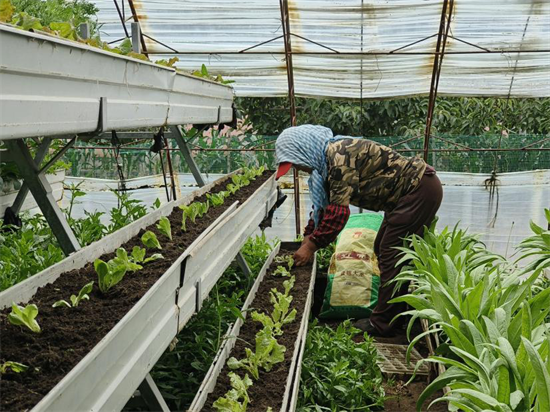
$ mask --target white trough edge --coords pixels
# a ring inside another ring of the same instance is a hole
[[[138,302],[115,326],[33,409],[33,411],[56,410],[85,410],[96,411],[121,409],[176,334],[178,330],[179,310],[176,301],[181,279],[181,264],[184,258],[180,257],[172,265]],[[169,215],[174,207],[180,204],[189,203],[195,198],[210,190],[214,185],[228,178],[225,176],[184,198],[167,204],[112,235],[120,234],[125,231],[136,234],[117,237],[119,246],[139,232],[143,228],[155,222],[162,215]],[[236,201],[204,231],[182,254],[188,254],[193,245],[200,244],[202,239],[210,234],[224,221],[235,213]],[[51,267],[50,274],[41,277],[41,284],[33,283],[31,288],[25,288],[26,292],[32,291],[31,298],[38,287],[52,282],[68,269],[58,263],[57,268]],[[86,263],[85,259],[78,262],[73,258],[70,270],[76,266],[83,267]],[[120,339],[130,343],[120,346]],[[105,248],[101,248],[101,252],[95,252],[100,255],[105,252]],[[83,256],[82,252],[89,247],[74,254]],[[18,284],[7,291],[17,288]]]
[[[312,275],[308,291],[308,296],[305,304],[305,308],[302,319],[302,322],[299,334],[295,351],[295,356],[297,353],[297,357],[294,363],[294,372],[291,376],[290,374],[287,383],[287,391],[285,391],[285,400],[289,401],[286,411],[291,412],[295,412],[298,400],[300,383],[301,379],[302,362],[305,349],[309,323],[309,317],[313,301],[313,294],[316,277],[317,264],[316,253],[313,265]],[[290,394],[287,392],[290,388]],[[282,405],[286,405],[284,401]],[[282,411],[285,410],[283,407]]]
[[[236,338],[239,334],[244,321],[238,318],[234,324],[228,328],[228,332],[224,335],[224,340],[209,369],[191,405],[188,410],[190,412],[197,412],[201,410],[205,403],[209,394],[213,389],[230,353],[234,347],[236,342]],[[261,269],[241,309],[241,311],[246,320],[248,309],[256,295],[258,289],[266,274],[267,270],[274,258],[279,252],[281,244],[277,244],[268,257]]]
[[[301,362],[305,345],[305,340],[307,336],[309,317],[313,296],[313,288],[315,283],[316,269],[316,256],[313,264],[308,292],[297,338],[294,345],[294,351],[285,388],[285,392],[282,405],[280,412],[290,412],[295,410],[299,388],[299,375],[301,371]],[[198,393],[187,412],[200,412],[203,407],[210,393],[214,388],[220,373],[225,365],[231,351],[235,345],[236,339],[244,322],[239,318],[228,334],[224,343],[221,347],[204,379]],[[246,318],[246,310],[253,300],[261,282],[264,279],[267,269],[274,258],[285,245],[294,245],[294,242],[283,242],[278,244],[271,254],[259,275],[242,309]]]
[[[233,90],[229,86],[178,72],[174,69],[105,51],[84,44],[63,39],[44,33],[31,33],[6,24],[0,24],[0,81],[2,88],[0,99],[0,140],[40,136],[52,136],[95,132],[99,127],[100,109],[103,113],[102,131],[130,129],[169,125],[222,123],[232,121]]]

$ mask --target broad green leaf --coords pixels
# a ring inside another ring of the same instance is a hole
[[[534,346],[528,339],[522,337],[522,341],[529,356],[530,363],[535,375],[536,390],[537,396],[537,403],[540,411],[550,411],[550,374],[548,371],[544,362]]]
[[[167,217],[163,216],[164,217],[161,217],[158,224],[157,223],[157,227],[161,233],[162,233],[166,236],[171,240],[172,240],[171,226],[169,219]]]
[[[432,394],[442,389],[450,383],[456,380],[460,381],[470,379],[472,375],[468,373],[455,367],[451,367],[444,372],[431,382],[424,390],[419,397],[417,401],[416,406],[417,411],[421,410],[424,403]]]
[[[151,249],[153,248],[162,249],[162,248],[156,236],[153,232],[149,231],[146,231],[142,236],[141,238],[142,242],[146,247]]]
[[[16,303],[12,303],[12,312],[8,315],[8,319],[11,324],[21,326],[25,326],[35,333],[40,333],[41,331],[40,327],[35,318],[38,314],[38,307],[34,304],[30,304],[23,307],[18,306]]]

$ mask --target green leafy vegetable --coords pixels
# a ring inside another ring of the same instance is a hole
[[[70,298],[71,304],[64,300],[60,300],[56,302],[51,306],[55,307],[65,306],[68,307],[77,307],[82,300],[89,300],[89,295],[93,288],[93,280],[82,287],[77,296],[72,294]]]
[[[146,254],[146,249],[138,246],[134,246],[132,250],[131,256],[128,258],[135,263],[141,264],[145,264],[159,259],[163,259],[163,255],[158,253],[154,254],[151,256],[147,258],[145,258]]]
[[[215,207],[222,205],[224,203],[224,199],[225,197],[223,193],[224,192],[221,192],[217,194],[206,194],[207,198],[214,208]]]
[[[35,319],[38,314],[38,307],[34,304],[30,304],[23,307],[19,306],[15,303],[12,303],[12,312],[8,315],[8,319],[11,324],[21,326],[25,326],[31,330],[32,332],[39,333],[41,332],[40,326]]]
[[[157,223],[157,227],[161,233],[162,233],[166,236],[171,240],[172,240],[171,226],[169,219],[167,217],[163,216],[164,217],[161,217],[158,224]]]
[[[232,388],[225,396],[219,398],[213,403],[213,407],[220,412],[245,412],[250,401],[248,393],[248,389],[253,383],[246,373],[245,376],[242,380],[237,374],[231,372],[228,374]]]
[[[105,294],[113,287],[119,283],[123,278],[126,273],[127,269],[125,265],[116,266],[112,260],[107,263],[100,259],[96,259],[94,263],[94,267],[96,272],[98,276],[98,286],[101,292]]]
[[[25,372],[28,368],[29,367],[21,363],[11,361],[7,361],[0,365],[0,374],[4,374],[7,373],[8,369],[11,369],[13,372],[18,373]]]
[[[133,259],[130,259],[125,249],[119,247],[116,251],[116,257],[110,261],[110,264],[115,267],[121,267],[119,266],[125,267],[127,271],[135,272],[142,269],[142,266],[134,262]]]
[[[246,370],[257,380],[259,377],[259,368],[262,367],[265,371],[269,372],[275,364],[279,363],[284,361],[284,355],[286,348],[278,343],[270,329],[266,328],[257,333],[255,341],[255,352],[252,352],[249,348],[245,348],[246,358],[239,361],[236,358],[232,357],[228,360],[227,364],[230,369],[237,369],[242,368]]]
[[[162,249],[162,248],[155,234],[151,231],[146,231],[142,236],[141,238],[142,242],[147,248],[151,249],[153,248]]]

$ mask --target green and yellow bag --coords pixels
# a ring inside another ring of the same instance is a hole
[[[380,280],[380,274],[376,257],[374,253],[374,242],[384,216],[372,213],[363,213],[351,215],[345,227],[339,235],[336,244],[335,252],[332,257],[328,273],[328,283],[325,293],[323,303],[319,317],[325,319],[368,318],[377,303]]]

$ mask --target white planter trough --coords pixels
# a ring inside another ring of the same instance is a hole
[[[178,296],[184,291],[193,290],[181,282],[185,277],[185,260],[194,253],[200,255],[200,249],[212,245],[208,239],[216,239],[222,233],[226,243],[217,252],[225,257],[216,261],[216,265],[205,266],[201,278],[208,284],[212,283],[210,277],[217,279],[235,257],[239,250],[243,236],[250,236],[256,227],[251,224],[243,226],[231,236],[226,235],[228,226],[234,229],[232,219],[243,221],[242,215],[251,213],[248,204],[253,204],[260,210],[257,218],[276,202],[276,188],[273,174],[240,208],[238,204],[232,205],[198,237],[138,302],[96,346],[35,406],[31,411],[104,411],[121,410],[180,329],[185,324],[180,319],[182,313],[186,320],[197,310],[205,294],[193,295],[192,305],[185,300],[185,310],[178,305]],[[209,191],[222,178],[179,200],[171,202],[126,227],[75,253],[53,266],[0,294],[0,309],[10,306],[12,302],[26,302],[32,297],[38,288],[54,281],[64,272],[80,268],[104,254],[112,251],[138,234],[140,230],[154,223],[162,216],[168,216],[176,206],[189,203],[195,198]]]
[[[57,203],[63,198],[63,183],[65,179],[65,170],[60,170],[52,174],[46,174],[47,181],[49,182],[52,189],[52,194]],[[11,190],[6,193],[2,193],[0,188],[0,216],[4,216],[6,209],[12,206],[18,194],[19,190]],[[38,207],[31,193],[29,192],[20,210],[23,211],[29,210]]]
[[[313,290],[315,282],[316,270],[316,258],[313,263],[312,273],[307,293],[304,310],[300,322],[300,326],[297,338],[294,345],[294,350],[291,364],[285,386],[285,391],[282,406],[279,412],[290,412],[295,411],[298,398],[300,381],[301,365],[304,351],[308,328],[308,321],[313,300]],[[197,412],[201,411],[205,404],[209,395],[214,389],[219,376],[226,363],[227,359],[231,356],[231,352],[234,347],[240,333],[240,329],[244,323],[242,319],[238,319],[233,326],[229,328],[224,341],[203,381],[194,400],[188,410],[188,412]],[[274,258],[279,252],[281,247],[291,247],[297,244],[290,242],[284,242],[276,247],[271,253],[256,280],[241,310],[246,320],[247,316],[247,311],[253,301],[261,283],[265,276],[267,270]]]
[[[71,135],[97,131],[99,125],[105,131],[188,124],[207,124],[231,122],[233,115],[232,109],[233,91],[231,87],[178,72],[174,69],[105,51],[94,47],[45,34],[27,32],[9,25],[0,24],[0,83],[2,87],[0,98],[0,140],[40,136]]]

